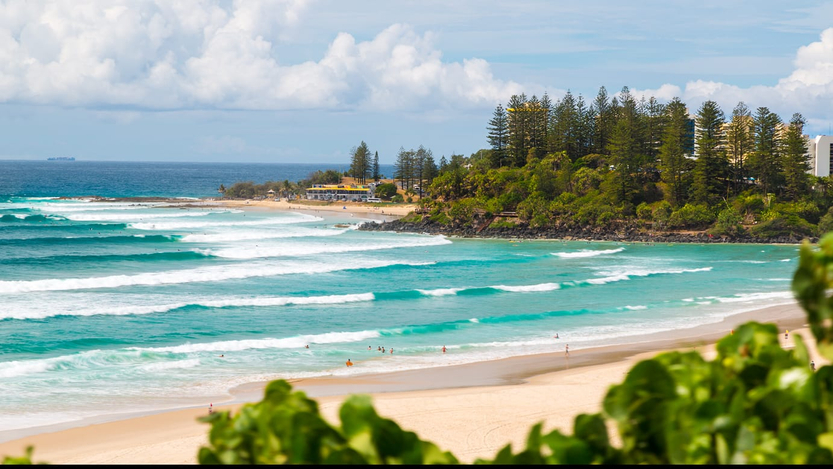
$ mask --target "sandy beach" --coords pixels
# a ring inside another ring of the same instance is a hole
[[[412,204],[404,204],[381,206],[376,206],[371,204],[351,202],[322,202],[312,201],[288,202],[284,199],[278,200],[266,199],[264,200],[220,200],[206,202],[210,204],[214,203],[218,205],[237,208],[264,209],[286,211],[295,211],[310,214],[323,213],[344,213],[382,221],[393,220],[404,216],[418,207]]]
[[[361,362],[355,365],[356,376],[348,378],[324,378],[296,381],[294,386],[318,398],[323,414],[332,422],[337,422],[338,407],[348,393],[369,393],[379,413],[396,421],[402,426],[452,452],[465,462],[492,455],[507,443],[522,444],[531,425],[542,420],[546,430],[557,428],[571,433],[573,419],[577,414],[599,411],[602,399],[610,385],[621,381],[627,370],[637,362],[664,350],[698,350],[708,359],[714,356],[713,343],[741,323],[751,320],[776,323],[780,330],[790,329],[790,340],[781,339],[785,348],[793,347],[793,336],[798,333],[807,341],[818,367],[827,363],[817,354],[810,332],[804,328],[804,313],[795,305],[782,305],[734,315],[719,323],[633,338],[633,343],[573,351],[567,360],[561,343],[554,343],[555,353],[525,356],[493,361],[376,375],[361,375]],[[27,445],[35,446],[35,460],[55,463],[195,463],[197,450],[206,441],[207,425],[195,421],[208,410],[200,407],[57,431],[44,428],[43,433],[0,444],[0,456],[21,454]],[[237,402],[259,401],[265,383],[252,383],[233,390]],[[241,403],[216,408],[236,410]]]

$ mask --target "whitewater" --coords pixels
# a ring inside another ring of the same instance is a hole
[[[567,342],[572,350],[633,341],[646,334],[718,322],[731,314],[792,301],[788,284],[798,256],[796,246],[734,245],[653,245],[548,241],[514,242],[361,231],[356,226],[373,220],[345,215],[227,209],[198,204],[155,203],[8,196],[0,197],[0,394],[0,439],[26,428],[134,412],[146,412],[226,401],[235,385],[262,380],[375,373],[476,362],[519,355],[561,351]],[[380,346],[396,350],[394,355],[376,352]],[[349,370],[343,366],[348,357],[357,365]]]

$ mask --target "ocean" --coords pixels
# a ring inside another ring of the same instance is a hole
[[[216,404],[229,399],[229,389],[253,381],[321,376],[342,376],[468,363],[534,353],[570,350],[639,340],[645,334],[717,322],[729,315],[791,301],[790,278],[796,266],[797,245],[748,245],[642,244],[458,239],[439,236],[357,231],[362,218],[345,214],[330,215],[213,208],[178,208],[170,204],[56,199],[61,196],[153,196],[192,197],[215,196],[217,186],[239,180],[298,179],[315,169],[310,165],[224,165],[183,163],[0,162],[0,397],[0,432],[131,413]],[[349,357],[357,366],[344,367]]]

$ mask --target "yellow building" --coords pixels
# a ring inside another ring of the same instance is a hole
[[[348,185],[344,184],[336,185],[325,185],[317,184],[305,190],[307,199],[312,200],[353,201],[362,202],[374,196],[375,184],[365,185]]]

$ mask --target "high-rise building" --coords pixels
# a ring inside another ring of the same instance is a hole
[[[833,140],[833,136],[819,135],[814,138],[808,137],[808,154],[807,154],[811,169],[810,170],[811,174],[821,177],[826,177],[831,175],[831,167],[833,167]]]

